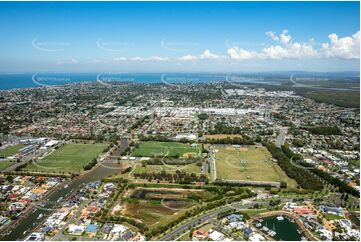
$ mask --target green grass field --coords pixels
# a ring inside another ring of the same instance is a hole
[[[270,160],[272,157],[265,147],[259,146],[246,146],[239,148],[234,148],[231,146],[223,146],[219,145],[214,148],[219,151],[216,154],[216,163],[217,177],[224,179],[240,180],[263,181],[286,181],[289,187],[294,187],[298,184],[294,180],[290,179],[285,173],[277,164]]]
[[[107,145],[105,144],[65,144],[65,145],[56,150],[44,158],[43,159],[39,159],[23,169],[27,171],[55,172],[66,172],[64,173],[73,172],[80,172],[84,170],[83,166],[88,164],[93,159],[100,155]]]
[[[26,147],[26,145],[20,144],[16,145],[14,145],[1,150],[0,151],[0,157],[7,157],[12,156],[18,153],[19,150],[25,147]]]
[[[124,215],[135,219],[140,220],[146,224],[150,228],[156,228],[154,227],[165,225],[181,216],[185,211],[183,210],[173,210],[163,206],[162,204],[154,204],[145,201],[141,201],[137,203],[126,203]],[[188,204],[191,206],[191,203]]]
[[[174,173],[178,170],[183,171],[189,173],[194,173],[198,175],[201,174],[203,174],[201,170],[201,167],[196,165],[195,163],[190,163],[192,164],[184,165],[146,165],[146,167],[139,165],[136,167],[133,173],[141,173],[145,172],[150,173],[155,172],[160,172],[163,170],[167,172],[168,173]],[[204,174],[207,175],[209,174]]]
[[[157,156],[174,157],[197,156],[199,156],[201,151],[200,148],[200,144],[193,148],[190,144],[186,144],[175,142],[162,142],[152,141],[148,141],[146,142],[142,142],[139,146],[139,147],[135,149],[132,155],[134,156],[143,157],[153,157]]]
[[[323,213],[323,216],[329,221],[336,220],[345,219],[345,217],[331,214]]]
[[[194,194],[198,195],[202,198],[208,198],[214,194],[204,190],[175,189],[167,188],[139,188],[134,190],[129,190],[125,193],[127,198],[122,201],[122,208],[118,213],[119,215],[123,215],[142,221],[150,228],[154,228],[165,225],[174,220],[185,213],[186,210],[200,203],[188,198],[189,195]]]
[[[191,235],[190,237],[190,232],[189,230],[187,231],[176,240],[179,241],[191,241],[192,239]]]
[[[147,165],[144,167],[139,163],[135,165],[134,164],[132,169],[131,170],[127,172],[122,174],[118,173],[112,176],[112,178],[116,178],[115,179],[120,177],[135,181],[134,174],[139,174],[144,172],[148,173],[152,173],[152,172],[156,173],[160,172],[164,170],[168,173],[174,173],[178,170],[183,171],[189,173],[194,173],[197,175],[203,174],[208,177],[209,177],[209,173],[202,173],[201,167],[196,165],[197,164],[193,163],[185,165]],[[148,181],[143,181],[146,182]]]
[[[11,165],[15,163],[9,160],[2,160],[4,161],[0,161],[0,171],[2,171]]]

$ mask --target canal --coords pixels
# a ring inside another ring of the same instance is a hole
[[[275,231],[277,233],[271,237],[278,241],[300,241],[303,235],[300,229],[296,223],[291,221],[288,217],[283,216],[283,220],[278,220],[276,216],[271,216],[273,217],[265,217],[261,223],[263,227],[264,226],[271,230]]]
[[[10,229],[10,231],[5,234],[2,234],[0,240],[5,241],[9,241],[18,240],[22,239],[39,224],[59,206],[63,202],[63,198],[65,198],[78,190],[78,189],[82,184],[97,181],[107,177],[115,174],[119,172],[116,166],[112,167],[108,163],[105,167],[101,165],[97,167],[92,171],[79,178],[72,181],[65,187],[53,193],[47,198],[45,203],[40,206],[36,206],[29,215],[20,221],[15,227]],[[121,149],[128,145],[127,139],[121,139]],[[43,215],[43,219],[37,219],[41,213]],[[111,155],[114,155],[118,153],[118,149]]]

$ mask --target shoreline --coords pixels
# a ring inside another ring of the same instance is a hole
[[[271,237],[258,229],[254,225],[255,220],[263,218],[266,218],[280,216],[284,216],[293,219],[306,238],[311,241],[319,241],[319,239],[313,235],[311,231],[308,230],[302,222],[296,215],[292,213],[287,211],[280,210],[278,211],[272,211],[259,214],[255,216],[250,219],[250,224],[258,233],[262,234],[266,238],[270,237],[272,240],[276,240],[272,237]]]

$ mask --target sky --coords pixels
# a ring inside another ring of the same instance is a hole
[[[209,72],[248,71],[252,72],[301,70],[306,71],[358,71],[360,63],[360,2],[186,2],[0,2],[0,72],[78,72],[101,71],[134,72]]]

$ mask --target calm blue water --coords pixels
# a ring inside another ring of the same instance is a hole
[[[6,90],[20,88],[31,88],[45,86],[53,86],[64,85],[72,83],[87,82],[94,82],[99,81],[105,83],[123,82],[144,83],[192,83],[209,82],[226,81],[226,74],[186,74],[172,73],[168,74],[152,73],[109,73],[103,72],[105,73],[48,73],[14,74],[0,74],[0,90]]]

